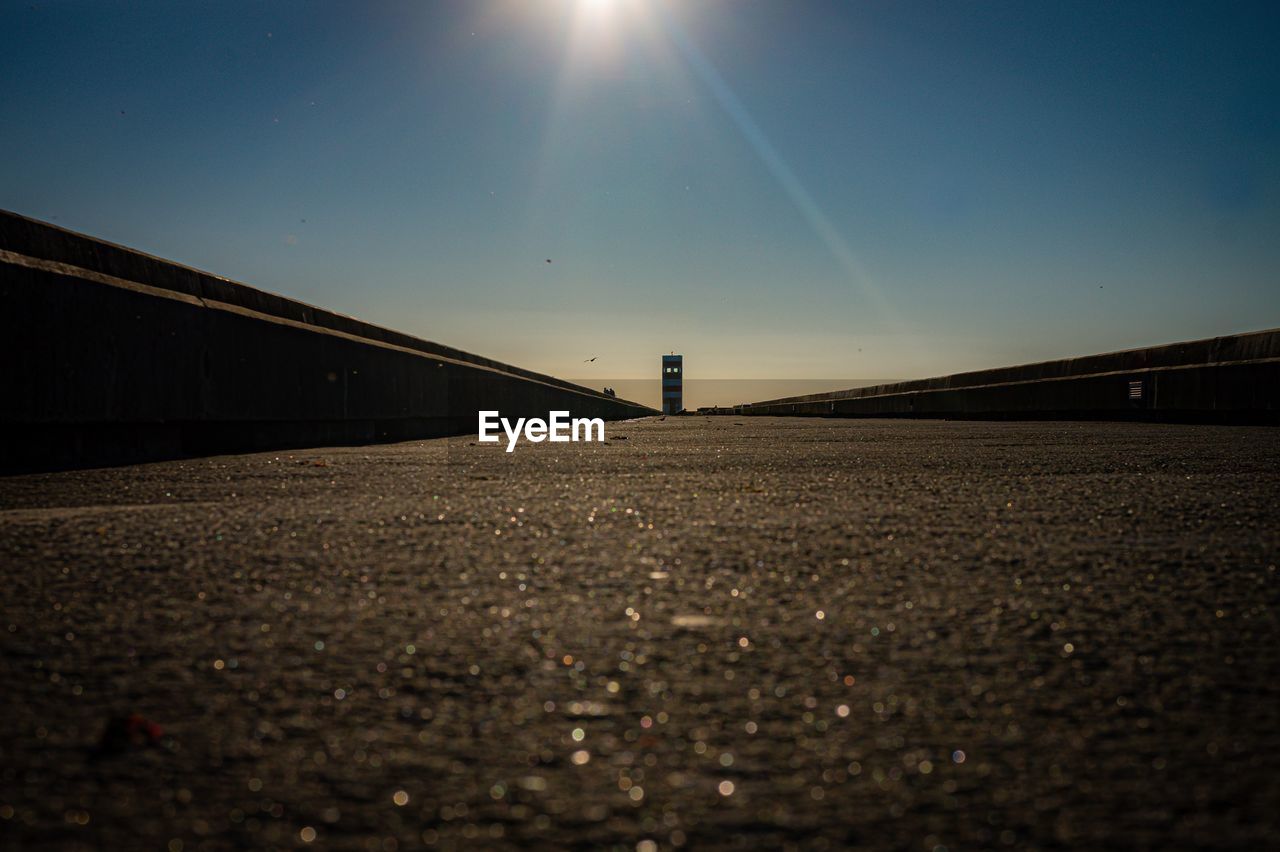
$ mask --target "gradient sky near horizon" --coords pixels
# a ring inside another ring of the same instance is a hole
[[[98,0],[0,1],[0,206],[469,351],[565,377],[653,378],[660,352],[682,351],[691,378],[908,378],[1274,327],[1280,314],[1280,3],[808,2],[801,0],[471,0],[467,2],[102,2]]]

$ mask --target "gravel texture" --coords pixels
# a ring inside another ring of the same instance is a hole
[[[469,439],[272,453],[0,479],[0,849],[447,848],[864,848],[932,849],[1267,848],[1280,830],[1280,593],[1280,429],[1095,423],[1009,423],[682,417],[610,424],[605,444],[480,445]]]

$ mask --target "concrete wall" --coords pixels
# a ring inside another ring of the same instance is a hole
[[[613,420],[653,414],[654,410],[558,379],[415,338],[0,210],[0,349],[5,404],[0,409],[0,469],[11,471],[138,461],[194,454],[356,443],[474,433],[478,409],[499,409],[504,416],[543,416],[553,409]]]
[[[735,414],[887,417],[1142,419],[1200,422],[1280,422],[1280,330],[1272,330],[884,385],[746,404],[734,408]],[[1135,383],[1141,390],[1140,398],[1131,397]]]

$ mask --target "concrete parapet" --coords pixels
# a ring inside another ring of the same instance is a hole
[[[149,460],[183,455],[435,437],[475,431],[478,409],[499,409],[506,417],[544,416],[553,409],[612,420],[650,415],[654,410],[561,380],[416,338],[0,210],[0,350],[4,360],[5,406],[0,411],[0,470],[25,470]]]
[[[736,414],[889,417],[1143,419],[1207,422],[1280,422],[1280,330],[1275,329],[1216,338],[818,394],[751,403],[735,407]]]

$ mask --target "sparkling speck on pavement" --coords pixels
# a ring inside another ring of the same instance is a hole
[[[689,417],[610,424],[606,444],[522,444],[512,453],[468,439],[282,452],[0,479],[0,849],[609,848],[643,851],[677,848],[1264,848],[1280,830],[1280,625],[1276,624],[1280,536],[1280,429],[1087,423],[976,423]],[[107,723],[139,713],[164,735],[103,747]]]

